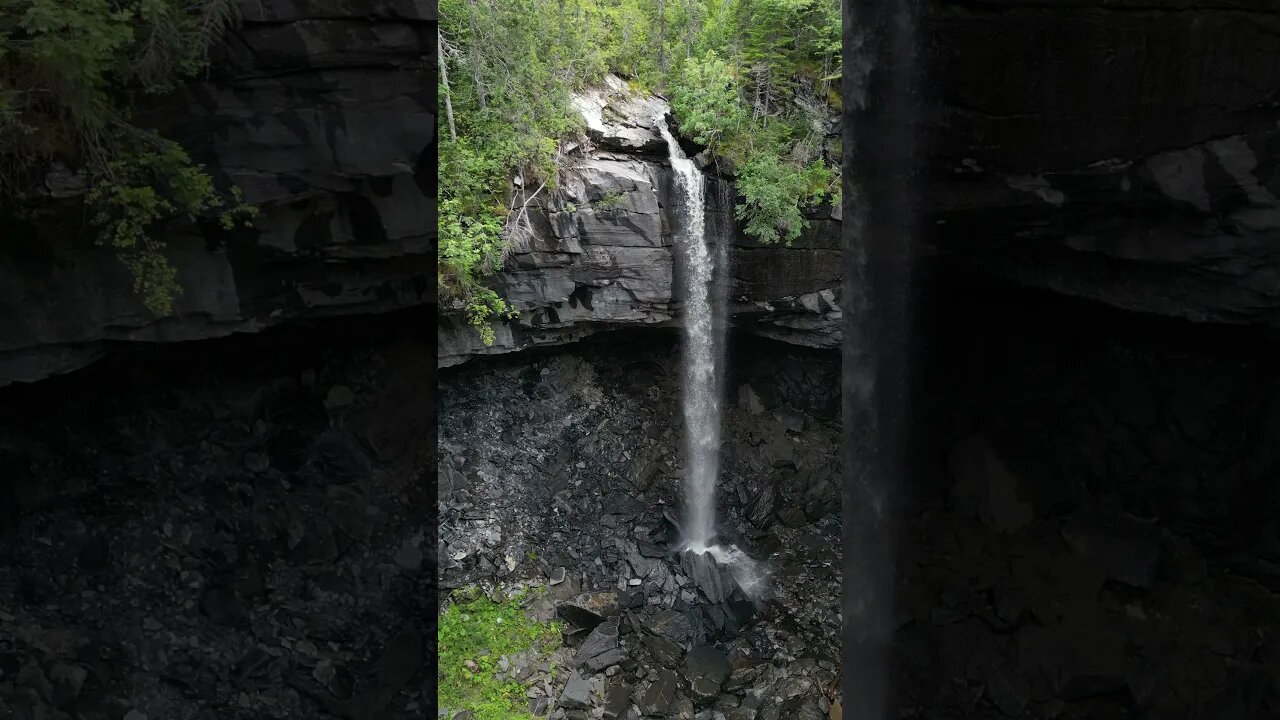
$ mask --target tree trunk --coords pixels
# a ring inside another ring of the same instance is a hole
[[[451,91],[448,78],[446,57],[444,51],[444,45],[441,33],[438,31],[437,35],[438,43],[437,56],[441,81],[443,86],[447,121],[451,142],[456,144],[457,138],[455,122],[451,99]]]
[[[487,106],[487,93],[482,74],[482,59],[480,55],[480,45],[482,40],[477,23],[477,11],[474,0],[470,0],[469,5],[469,22],[472,35],[469,50],[470,59],[469,64],[480,110],[485,110]]]
[[[658,22],[659,33],[658,34],[658,42],[659,64],[661,71],[664,73],[668,72],[668,64],[665,50],[665,0],[658,0],[657,4]]]

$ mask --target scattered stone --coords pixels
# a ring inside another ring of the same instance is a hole
[[[669,714],[675,700],[679,683],[677,675],[666,668],[658,671],[657,678],[651,682],[637,700],[638,707],[644,715],[651,715],[664,716]]]
[[[355,400],[355,396],[353,392],[349,387],[342,385],[336,385],[331,388],[326,396],[324,403],[326,409],[332,410],[344,408],[351,406]]]
[[[591,686],[576,670],[570,676],[558,701],[559,706],[565,708],[588,708],[591,704]]]
[[[733,589],[736,585],[725,569],[721,567],[710,553],[697,553],[693,551],[686,551],[682,557],[682,568],[706,598],[710,602],[716,603],[726,600]]]
[[[683,654],[683,650],[680,645],[664,637],[645,634],[641,640],[657,662],[668,669],[677,667]]]
[[[628,479],[638,492],[645,492],[652,486],[656,478],[660,475],[661,467],[661,455],[657,447],[644,451],[633,460],[627,474]]]
[[[795,468],[795,445],[784,435],[779,434],[772,437],[767,444],[767,450],[771,466],[775,468]]]
[[[688,614],[674,610],[662,610],[647,619],[645,626],[648,631],[678,643],[683,643],[690,637],[690,624]]]
[[[1001,669],[987,680],[987,695],[1000,711],[1010,718],[1021,718],[1030,700],[1029,689],[1019,676],[1005,669]]]
[[[728,659],[724,652],[714,646],[704,645],[693,648],[685,658],[684,673],[690,684],[691,692],[696,696],[705,700],[717,697],[730,674],[732,669]]]
[[[264,473],[269,469],[270,463],[268,457],[264,454],[256,452],[247,452],[244,457],[245,467],[252,472],[258,474]]]
[[[626,654],[624,650],[620,648],[614,648],[591,658],[586,661],[586,668],[592,672],[600,672],[617,665],[626,659]]]
[[[812,697],[802,695],[791,698],[781,706],[781,717],[790,720],[827,720],[816,699]]]
[[[616,614],[619,608],[617,594],[613,592],[591,592],[579,594],[570,600],[560,603],[556,608],[561,617],[576,627],[589,629],[593,628],[607,617]]]
[[[670,554],[666,549],[658,545],[642,541],[637,541],[637,550],[642,557],[656,559],[665,559]]]
[[[958,509],[973,515],[998,532],[1012,533],[1027,525],[1034,517],[1032,506],[1019,498],[1018,491],[1019,481],[1005,467],[987,438],[979,435],[957,442],[950,455],[950,466],[955,482],[953,493]]]
[[[603,621],[593,629],[579,648],[575,660],[575,665],[581,666],[586,664],[592,659],[619,649],[619,620],[616,616]]]
[[[422,564],[424,557],[422,550],[410,541],[406,540],[403,544],[400,549],[396,554],[395,561],[398,566],[406,570],[415,571],[419,570]]]
[[[798,435],[804,432],[805,426],[805,420],[804,416],[798,413],[789,411],[778,414],[778,419],[787,431]]]
[[[773,522],[777,499],[776,485],[766,480],[764,486],[752,495],[746,513],[748,520],[756,527],[763,530],[771,526]]]
[[[1160,565],[1161,542],[1155,528],[1139,522],[1115,518],[1104,520],[1092,519],[1086,522],[1070,525],[1062,531],[1064,539],[1073,550],[1105,568],[1109,577],[1125,584],[1140,588],[1150,588]]]
[[[553,568],[549,578],[549,585],[554,586],[563,583],[566,577],[566,568],[562,567]]]
[[[613,720],[623,717],[629,709],[633,688],[623,682],[610,687],[607,693],[603,716],[607,720]]]

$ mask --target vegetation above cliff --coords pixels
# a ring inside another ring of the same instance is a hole
[[[640,87],[669,95],[682,132],[709,146],[724,169],[734,171],[742,201],[736,210],[748,234],[764,242],[791,242],[802,231],[804,206],[834,199],[838,191],[838,158],[824,156],[823,127],[838,99],[835,89],[840,61],[840,0],[513,0],[497,3],[480,0],[442,0],[440,4],[440,115],[446,118],[448,136],[440,151],[440,294],[445,302],[460,301],[487,345],[493,342],[492,318],[510,314],[510,308],[484,281],[501,267],[508,232],[531,193],[555,192],[561,143],[581,130],[581,119],[570,107],[571,94],[601,80],[609,70],[621,74]]]
[[[180,291],[176,271],[163,253],[162,224],[175,218],[219,217],[225,227],[246,219],[254,212],[241,204],[237,193],[218,193],[210,176],[178,144],[131,123],[130,100],[136,95],[168,92],[206,67],[208,51],[235,19],[236,0],[9,0],[0,4],[0,200],[12,211],[38,196],[46,174],[57,162],[74,172],[72,184],[82,183],[88,215],[99,242],[115,248],[133,276],[135,288],[151,311],[159,315],[172,313],[172,301]]]

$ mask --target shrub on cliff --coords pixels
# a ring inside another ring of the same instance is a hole
[[[219,193],[210,177],[178,144],[131,123],[130,96],[167,92],[206,67],[209,50],[235,18],[236,0],[10,0],[0,4],[0,192],[9,208],[18,208],[55,160],[82,172],[90,189],[85,198],[99,242],[115,248],[133,276],[135,288],[151,311],[159,315],[171,313],[173,299],[180,292],[175,269],[168,261],[156,227],[169,219],[217,215],[226,227],[253,215],[235,192]]]
[[[450,134],[440,149],[438,281],[441,299],[446,305],[458,303],[487,346],[495,340],[491,319],[512,316],[514,311],[486,283],[486,278],[499,270],[507,240],[527,218],[526,209],[530,201],[557,188],[561,142],[579,132],[583,121],[571,108],[571,93],[602,77],[607,68],[602,50],[604,29],[598,0],[511,0],[499,4],[464,0],[442,0],[439,7],[440,103]]]

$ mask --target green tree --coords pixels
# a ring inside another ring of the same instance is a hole
[[[690,59],[683,63],[680,74],[671,90],[673,111],[680,120],[680,130],[701,144],[719,147],[722,137],[738,132],[747,120],[740,98],[737,79],[733,68],[712,51],[703,57]]]
[[[248,219],[255,211],[243,205],[237,192],[219,193],[209,175],[175,143],[131,123],[131,96],[168,92],[206,67],[209,51],[236,17],[234,0],[8,0],[0,6],[0,191],[10,211],[21,212],[22,200],[54,160],[83,172],[90,188],[86,198],[100,242],[115,248],[133,276],[135,287],[152,313],[170,314],[174,297],[181,291],[156,228],[169,220],[219,216],[225,227]]]

